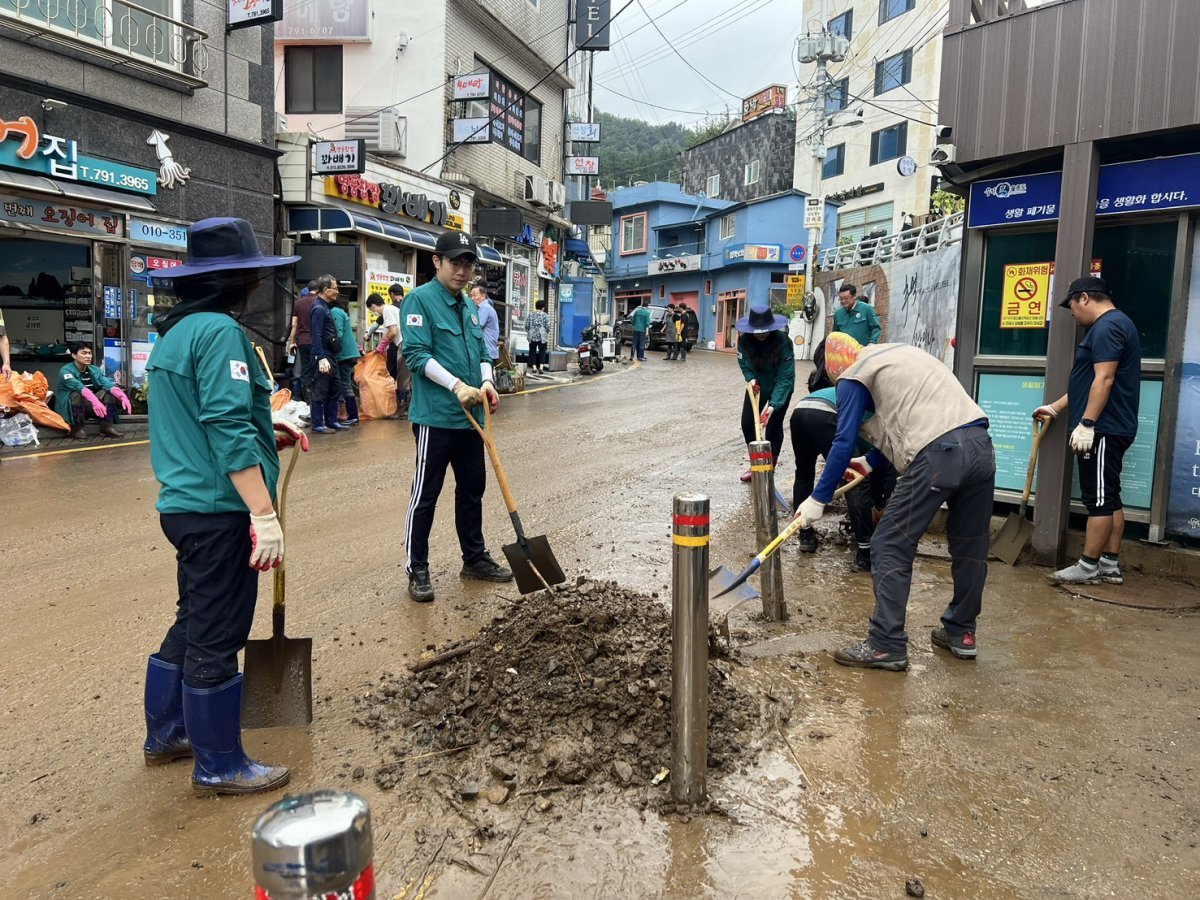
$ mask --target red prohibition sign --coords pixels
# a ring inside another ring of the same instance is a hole
[[[1038,287],[1036,280],[1029,278],[1021,278],[1016,283],[1014,287],[1014,294],[1021,300],[1028,300],[1032,299],[1037,295]]]

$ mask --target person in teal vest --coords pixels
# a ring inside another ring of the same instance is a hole
[[[641,304],[633,313],[631,317],[632,335],[631,360],[636,359],[640,361],[646,361],[645,352],[648,341],[648,334],[651,323],[651,318],[649,308],[649,298],[642,300]]]
[[[151,276],[176,295],[178,304],[154,323],[160,335],[148,361],[151,464],[160,486],[157,504],[162,530],[177,552],[179,593],[174,619],[157,652],[149,657],[145,687],[146,765],[159,765],[194,756],[192,787],[196,795],[249,794],[280,788],[290,779],[287,767],[262,764],[246,756],[241,743],[242,676],[238,673],[238,653],[244,648],[253,619],[260,573],[279,566],[284,556],[284,537],[273,503],[279,469],[278,449],[298,442],[306,450],[308,437],[285,423],[273,424],[270,404],[271,384],[237,318],[251,293],[277,268],[293,264],[299,257],[265,257],[260,251],[250,223],[238,218],[212,218],[195,223],[190,229],[185,264]]]
[[[342,398],[346,407],[347,421],[343,424],[353,426],[360,424],[357,401],[354,391],[354,371],[361,352],[348,313],[345,308],[346,300],[339,297],[329,311],[340,340],[340,348],[335,354],[339,370]]]
[[[89,417],[100,420],[100,433],[105,436],[118,438],[124,435],[115,429],[119,408],[127,414],[131,412],[131,405],[127,396],[116,383],[105,375],[102,367],[92,364],[93,349],[90,343],[74,342],[68,347],[73,360],[60,370],[54,390],[54,409],[71,427],[71,439],[81,440],[86,438],[85,423]]]

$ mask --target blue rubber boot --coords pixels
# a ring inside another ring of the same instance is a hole
[[[183,687],[183,710],[188,735],[191,740],[195,763],[192,779],[193,792],[198,796],[253,794],[277,789],[287,784],[291,774],[286,767],[265,765],[247,757],[241,743],[241,719],[242,675],[238,674],[227,682],[212,688]]]
[[[144,758],[146,766],[157,766],[192,757],[192,750],[184,725],[182,702],[182,667],[166,663],[155,654],[149,657],[145,686],[145,714],[147,729],[147,736],[144,746]]]
[[[337,430],[326,426],[325,409],[325,405],[322,401],[321,403],[314,403],[310,405],[310,412],[311,430],[315,433],[324,434],[329,433],[333,433]]]
[[[327,402],[325,412],[326,426],[337,431],[349,430],[349,426],[343,424],[338,421],[338,408],[339,402],[337,398],[330,398]]]

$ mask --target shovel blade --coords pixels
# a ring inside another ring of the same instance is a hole
[[[1009,515],[1005,522],[992,541],[990,549],[990,554],[1010,566],[1015,564],[1028,541],[1033,530],[1033,523],[1015,512]]]
[[[734,600],[739,603],[760,598],[760,593],[751,585],[743,579],[740,584],[735,584],[741,576],[724,566],[719,566],[710,571],[709,578],[710,597],[714,599],[723,595],[727,592],[731,592]]]
[[[306,726],[312,723],[312,640],[308,638],[292,638],[280,637],[246,642],[242,702],[242,728],[260,728]]]
[[[504,545],[502,549],[510,568],[514,574],[519,592],[523,595],[535,592],[546,587],[564,583],[567,579],[544,535],[527,537],[525,544],[517,543]]]

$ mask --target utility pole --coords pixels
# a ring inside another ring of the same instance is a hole
[[[816,63],[816,75],[811,104],[813,128],[809,141],[812,158],[812,173],[810,200],[816,200],[816,209],[805,214],[808,221],[808,239],[805,282],[806,302],[815,302],[814,277],[823,224],[824,198],[821,192],[822,168],[827,151],[825,144],[826,132],[832,127],[832,118],[826,112],[831,83],[827,74],[827,63],[843,61],[849,48],[849,40],[843,36],[829,32],[826,0],[820,0],[817,4],[819,15],[819,30],[809,30],[798,40],[797,55],[799,63]],[[807,354],[810,358],[813,348],[807,347]],[[809,23],[807,15],[804,21],[807,30]]]

